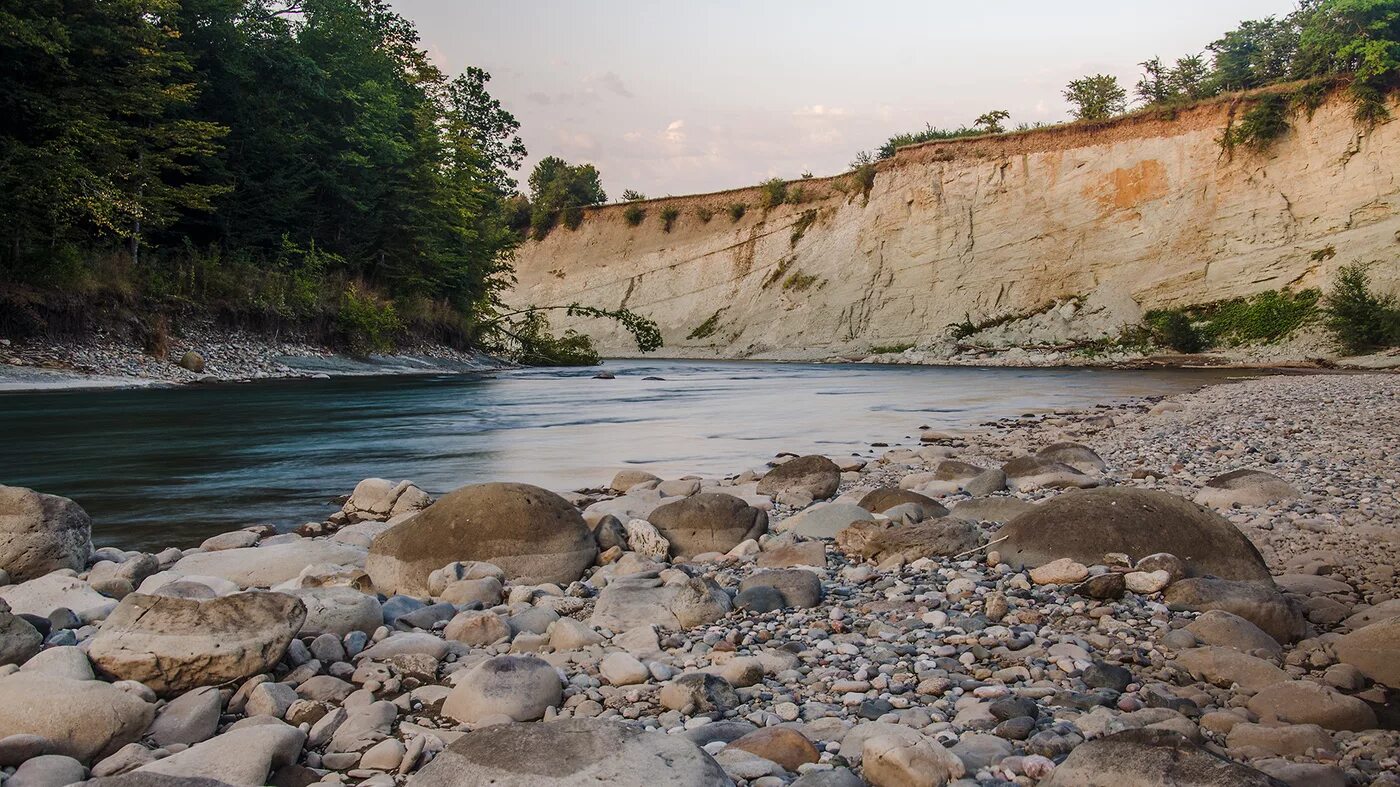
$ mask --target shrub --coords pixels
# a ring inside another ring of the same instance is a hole
[[[628,224],[634,227],[639,225],[643,220],[646,213],[645,209],[638,205],[629,205],[624,212],[624,217]]]
[[[1232,345],[1261,342],[1267,343],[1281,340],[1315,317],[1320,293],[1310,289],[1294,293],[1272,290],[1246,298],[1234,299],[1213,304],[1196,312],[1198,318],[1204,318],[1205,323],[1200,330],[1202,341],[1209,346],[1224,342]]]
[[[914,346],[913,343],[900,343],[891,345],[875,345],[870,348],[870,354],[898,354],[910,349]]]
[[[799,205],[809,201],[810,197],[808,191],[804,186],[799,185],[788,189],[785,200],[788,204]]]
[[[668,206],[663,208],[660,215],[663,222],[663,231],[669,233],[672,229],[675,222],[680,214],[679,209],[673,206]]]
[[[854,184],[860,191],[864,199],[868,200],[869,194],[873,187],[876,174],[876,169],[874,163],[866,162],[857,166],[852,172],[851,177]]]
[[[1204,341],[1190,319],[1184,312],[1177,310],[1157,312],[1149,315],[1148,320],[1153,332],[1153,338],[1157,343],[1180,353],[1198,353],[1204,348]]]
[[[804,235],[806,231],[815,221],[818,215],[818,211],[814,209],[810,209],[803,212],[794,224],[792,230],[790,237],[790,248],[795,247]]]
[[[702,223],[708,223],[713,218],[714,212],[713,208],[702,204],[695,209],[696,216],[700,219]]]
[[[787,183],[783,179],[775,177],[763,182],[759,187],[760,194],[759,199],[760,206],[765,209],[771,209],[784,203],[787,198]]]
[[[1287,133],[1290,126],[1288,120],[1291,110],[1290,96],[1283,94],[1273,94],[1261,97],[1246,110],[1238,123],[1233,123],[1223,132],[1222,145],[1228,151],[1241,145],[1253,151],[1260,152],[1266,150]]]
[[[395,334],[402,328],[393,304],[383,300],[358,284],[352,283],[344,291],[336,318],[337,331],[342,342],[354,353],[364,355],[374,352],[387,352],[393,348]]]
[[[818,282],[818,278],[814,275],[805,274],[800,271],[794,271],[783,283],[783,289],[799,292],[804,291],[810,288]]]
[[[693,330],[687,337],[689,339],[704,339],[713,335],[718,329],[720,316],[725,309],[721,308]]]
[[[1380,296],[1371,292],[1367,265],[1353,264],[1339,269],[1331,291],[1325,301],[1326,325],[1339,347],[1351,354],[1360,354],[1387,347],[1400,346],[1400,306],[1393,297]]]
[[[570,230],[576,230],[582,223],[584,216],[584,210],[582,206],[570,206],[563,209],[563,213],[564,225]]]
[[[732,220],[736,222],[740,220],[745,215],[747,208],[746,203],[735,202],[728,205],[727,210]]]
[[[761,284],[761,289],[766,289],[781,280],[795,261],[795,255],[781,259]]]

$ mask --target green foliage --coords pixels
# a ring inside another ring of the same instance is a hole
[[[671,232],[675,222],[680,215],[680,211],[676,206],[668,205],[662,209],[660,216],[663,223],[663,231],[668,233]]]
[[[703,223],[708,223],[713,217],[715,212],[713,208],[707,205],[701,205],[696,207],[695,211],[696,215],[701,221]]]
[[[803,204],[809,201],[810,197],[809,193],[805,187],[801,185],[796,185],[789,188],[786,195],[786,201],[788,204],[797,205]]]
[[[1222,146],[1228,151],[1239,145],[1259,153],[1266,150],[1287,133],[1290,127],[1289,119],[1292,109],[1290,98],[1287,94],[1272,94],[1259,97],[1250,104],[1238,122],[1232,122],[1221,135]]]
[[[1274,343],[1285,339],[1317,317],[1320,294],[1317,290],[1308,289],[1295,292],[1271,290],[1247,297],[1221,301],[1179,309],[1149,311],[1144,321],[1155,342],[1181,352],[1197,352],[1211,347]]]
[[[1385,119],[1389,114],[1383,97],[1395,88],[1400,70],[1400,4],[1392,0],[1320,0],[1306,4],[1291,17],[1297,26],[1297,50],[1292,69],[1295,77],[1316,77],[1344,73],[1353,76],[1348,86],[1358,120],[1369,124]]]
[[[402,327],[393,304],[381,299],[357,284],[352,284],[344,291],[339,311],[336,316],[336,324],[344,345],[360,355],[375,352],[386,352],[394,348],[395,336]]]
[[[765,278],[761,285],[761,289],[767,289],[783,279],[787,272],[795,261],[795,256],[790,256],[781,259]]]
[[[631,226],[637,226],[644,220],[647,211],[639,205],[630,205],[624,211],[624,217],[627,223]]]
[[[1104,74],[1096,74],[1071,81],[1063,92],[1065,99],[1074,106],[1073,113],[1078,120],[1103,120],[1125,112],[1127,95],[1115,76]]]
[[[1315,262],[1322,262],[1335,257],[1336,253],[1335,246],[1329,245],[1315,251],[1310,255],[1310,259]]]
[[[185,298],[207,311],[219,304],[248,316],[300,315],[374,339],[367,300],[444,304],[460,320],[488,312],[507,281],[509,253],[519,241],[521,202],[509,199],[516,184],[511,174],[525,154],[515,119],[485,89],[490,75],[473,67],[451,80],[430,62],[411,24],[380,0],[311,0],[293,5],[255,0],[37,0],[5,6],[0,18],[0,278],[40,286],[73,275],[107,291],[145,299]],[[358,282],[350,297],[341,292],[347,281]]]
[[[794,223],[790,237],[790,247],[795,247],[804,235],[806,231],[816,220],[818,216],[818,211],[814,209],[810,209],[803,212]]]
[[[597,365],[600,361],[600,357],[589,337],[572,329],[566,330],[562,336],[555,336],[551,331],[548,319],[542,312],[534,311],[526,314],[515,328],[511,336],[515,343],[496,351],[515,362],[523,365],[559,367]]]
[[[1326,325],[1338,346],[1349,354],[1361,354],[1389,347],[1400,346],[1400,305],[1394,297],[1381,296],[1371,292],[1367,265],[1354,264],[1341,267],[1325,300]]]
[[[614,320],[632,336],[639,350],[644,353],[655,351],[664,345],[658,325],[654,321],[625,309],[610,310],[573,303],[567,306],[531,307],[504,312],[476,326],[476,339],[485,347],[497,354],[522,364],[542,366],[596,365],[599,357],[588,336],[567,329],[562,336],[555,336],[550,329],[547,312],[564,311],[568,317],[582,317]]]
[[[931,124],[926,124],[925,130],[898,134],[890,138],[876,150],[875,158],[879,160],[891,159],[899,148],[931,141],[944,140],[983,134],[983,129],[963,127],[954,130],[934,128]],[[868,154],[861,154],[866,156],[866,162],[859,155],[855,164],[868,163]]]
[[[1146,322],[1150,327],[1154,339],[1157,343],[1180,353],[1190,354],[1199,352],[1205,348],[1205,341],[1188,316],[1183,311],[1171,310],[1148,315]]]
[[[640,192],[630,189],[622,191],[621,200],[625,202],[642,201],[647,199],[646,195]]]
[[[688,334],[687,339],[693,340],[710,338],[718,329],[720,316],[727,307],[722,307]]]
[[[780,178],[775,177],[765,181],[759,185],[759,206],[765,209],[770,209],[781,205],[787,200],[788,192],[788,185],[786,181]]]
[[[737,222],[745,215],[747,208],[746,203],[734,202],[727,205],[727,211],[730,216],[732,221]]]
[[[532,209],[531,226],[536,240],[545,237],[561,217],[568,230],[578,229],[583,219],[583,207],[603,203],[607,200],[597,169],[591,164],[571,165],[559,157],[550,156],[539,161],[528,179]]]
[[[870,354],[899,354],[914,347],[914,343],[898,343],[890,345],[875,345],[870,348]]]
[[[815,275],[805,274],[799,270],[792,273],[783,281],[783,289],[789,291],[799,292],[807,290],[818,283],[819,279]]]
[[[1005,132],[1003,124],[1011,116],[1008,110],[999,109],[990,111],[981,115],[975,119],[973,125],[989,134],[1000,134]]]
[[[867,161],[858,164],[853,170],[850,177],[853,184],[861,193],[864,199],[868,200],[869,194],[873,187],[876,175],[876,168],[873,162]]]

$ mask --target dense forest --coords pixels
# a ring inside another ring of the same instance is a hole
[[[507,223],[506,202],[517,186],[512,174],[525,154],[515,120],[487,91],[489,75],[474,67],[451,80],[429,61],[411,24],[378,0],[30,0],[0,9],[0,234],[0,280],[6,281],[12,323],[46,293],[61,292],[75,298],[153,301],[217,313],[253,324],[319,325],[326,338],[373,346],[408,326],[421,335],[461,342],[509,280],[508,253],[520,237]]]

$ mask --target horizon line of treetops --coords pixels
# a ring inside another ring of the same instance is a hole
[[[517,119],[486,89],[491,75],[476,67],[450,78],[428,58],[415,27],[384,0],[33,0],[0,8],[0,334],[45,330],[48,318],[75,302],[123,304],[158,348],[172,315],[193,311],[264,329],[294,326],[332,342],[368,349],[413,337],[501,349],[509,355],[554,341],[540,312],[508,308],[501,299],[513,282],[512,252],[527,236],[543,237],[558,223],[577,228],[585,206],[608,202],[597,168],[549,156],[536,164],[522,191],[515,177],[526,154]],[[1310,108],[1341,78],[1363,124],[1382,120],[1400,68],[1400,0],[1306,0],[1288,16],[1247,22],[1207,47],[1210,54],[1147,62],[1133,94],[1146,107],[1169,107],[1224,92],[1299,81],[1301,85],[1257,102],[1221,142],[1259,146],[1287,130],[1289,113]],[[1009,112],[992,109],[966,127],[901,133],[855,159],[856,188],[869,192],[876,161],[919,141],[1006,131]],[[1079,119],[1098,121],[1128,110],[1128,93],[1111,75],[1095,74],[1072,81],[1064,90]],[[797,199],[803,190],[777,178],[765,184],[759,208]]]

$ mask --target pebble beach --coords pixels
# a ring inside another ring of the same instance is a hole
[[[41,785],[752,785],[756,787],[936,787],[940,785],[1400,785],[1400,578],[1400,376],[1389,374],[1270,376],[1079,411],[1016,416],[945,434],[910,424],[910,440],[833,457],[775,454],[762,472],[661,479],[638,467],[566,495],[510,482],[468,486],[435,500],[409,480],[365,479],[330,517],[284,533],[259,525],[153,553],[91,547],[94,522],[60,491],[0,487],[0,785]]]

